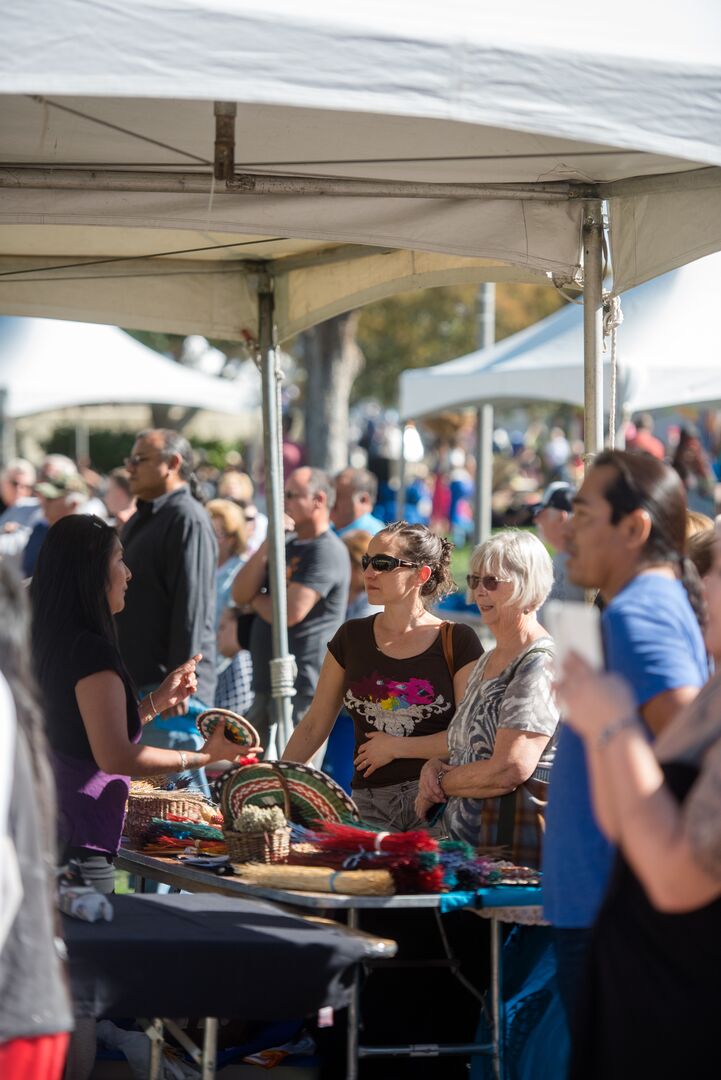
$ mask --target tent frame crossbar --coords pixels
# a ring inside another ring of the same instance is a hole
[[[483,183],[452,183],[268,174],[236,171],[224,180],[216,180],[210,173],[168,170],[143,171],[61,167],[41,168],[28,164],[17,163],[0,167],[0,189],[78,190],[187,194],[283,196],[314,196],[443,199],[562,202],[639,196],[667,191],[694,191],[721,186],[721,167],[680,170],[673,173],[631,177],[609,182],[591,183],[571,181],[554,181],[505,184]]]
[[[217,181],[208,173],[197,172],[112,170],[89,168],[38,168],[30,165],[14,164],[0,168],[0,189],[77,190],[187,194],[286,196],[390,197],[429,199],[465,199],[561,202],[588,197],[596,191],[591,185],[565,182],[502,184],[444,183],[282,175],[237,172],[223,183]]]

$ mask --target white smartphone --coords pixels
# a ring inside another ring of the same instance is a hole
[[[560,671],[568,653],[573,650],[582,657],[596,670],[602,669],[604,665],[599,609],[593,605],[575,601],[548,601],[544,607],[541,620],[556,644],[556,667]]]

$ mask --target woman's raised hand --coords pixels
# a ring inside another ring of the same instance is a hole
[[[400,738],[380,731],[368,732],[367,741],[359,747],[354,762],[355,766],[358,771],[363,773],[364,777],[368,777],[379,768],[386,765],[395,759]]]
[[[238,745],[225,737],[225,724],[221,721],[216,723],[212,732],[203,745],[200,752],[209,754],[209,763],[221,761],[234,761],[241,749]]]
[[[198,663],[202,658],[202,654],[197,654],[171,672],[153,695],[154,701],[162,716],[167,717],[187,714],[188,710],[187,699],[197,691],[197,681],[196,668]]]
[[[580,736],[593,739],[611,724],[625,717],[633,716],[637,711],[637,706],[628,684],[618,676],[599,673],[576,653],[570,652],[564,662],[561,676],[555,683],[556,696],[563,718]]]

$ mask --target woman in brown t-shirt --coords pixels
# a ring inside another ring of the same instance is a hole
[[[452,625],[448,648],[444,648],[441,632],[443,621],[430,612],[427,605],[436,602],[453,587],[449,568],[452,545],[421,525],[396,522],[377,534],[369,543],[364,576],[369,601],[384,608],[379,614],[345,623],[329,643],[313,703],[282,754],[285,760],[308,761],[328,737],[342,706],[352,715],[355,731],[355,769],[351,788],[363,821],[392,830],[404,830],[423,826],[414,809],[420,771],[426,759],[446,752],[446,730],[482,649],[475,631],[461,624]]]

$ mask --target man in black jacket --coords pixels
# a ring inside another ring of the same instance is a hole
[[[148,745],[170,747],[180,751],[197,749],[203,743],[195,723],[198,714],[215,702],[215,575],[217,560],[217,543],[208,514],[193,495],[192,452],[187,440],[174,431],[153,428],[138,434],[126,465],[130,474],[130,490],[137,498],[137,511],[124,526],[121,536],[126,562],[133,575],[124,611],[116,617],[122,656],[141,694],[151,693],[174,668],[199,654],[196,694],[174,709],[154,718],[143,730],[142,741]]]

